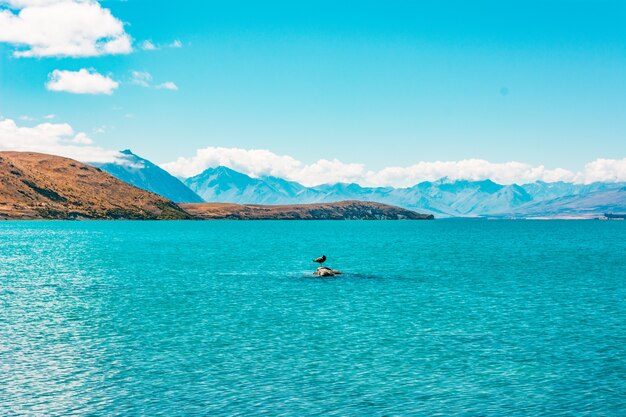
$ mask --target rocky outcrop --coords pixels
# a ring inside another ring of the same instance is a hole
[[[433,215],[422,214],[409,210],[384,204],[364,201],[343,201],[332,203],[303,204],[293,205],[247,205],[223,203],[180,204],[180,206],[189,213],[203,219],[261,220],[433,220]]]
[[[322,277],[330,277],[338,275],[342,275],[342,272],[340,271],[329,268],[327,267],[322,266],[318,267],[314,273],[314,275]]]
[[[165,198],[138,188],[119,180],[97,168],[64,157],[28,152],[0,152],[0,219],[188,219],[193,217],[169,200]]]

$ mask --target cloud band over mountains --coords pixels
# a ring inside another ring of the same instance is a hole
[[[406,167],[388,167],[378,171],[368,170],[364,164],[354,163],[345,163],[336,159],[330,160],[322,159],[309,165],[287,155],[279,155],[267,150],[214,147],[199,149],[193,157],[181,157],[174,161],[161,166],[174,175],[188,177],[198,174],[207,168],[222,165],[255,177],[271,175],[299,182],[308,187],[324,183],[353,182],[365,186],[388,186],[401,187],[410,186],[423,181],[433,181],[445,177],[452,180],[463,179],[475,181],[489,179],[501,184],[522,184],[538,181],[553,182],[560,181],[580,183],[626,181],[626,159],[598,159],[585,165],[581,171],[575,172],[560,168],[549,169],[542,165],[536,166],[520,162],[495,163],[480,159],[468,159],[457,161],[422,161]]]
[[[422,161],[406,167],[388,167],[377,171],[367,169],[364,164],[343,162],[337,159],[330,160],[324,159],[308,164],[287,155],[279,155],[267,150],[217,147],[200,148],[192,157],[180,157],[161,166],[172,174],[181,177],[188,177],[198,174],[207,168],[222,165],[254,177],[269,175],[299,182],[308,187],[324,183],[353,182],[365,186],[390,186],[399,187],[410,186],[423,181],[432,181],[442,178],[476,180],[490,179],[501,184],[522,184],[537,181],[553,182],[560,181],[581,183],[626,181],[626,159],[597,159],[588,163],[578,172],[558,168],[554,169],[517,162],[495,163],[479,159],[469,159],[457,161]],[[42,123],[32,127],[22,127],[10,119],[0,120],[0,150],[29,151],[47,153],[73,158],[83,162],[114,162],[123,163],[124,158],[116,151],[96,146],[85,133],[77,132],[67,123]]]

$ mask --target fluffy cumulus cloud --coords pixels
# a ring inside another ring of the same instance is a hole
[[[626,181],[626,158],[621,159],[598,159],[585,165],[583,171],[576,176],[576,181],[581,183],[604,182],[615,182]]]
[[[212,147],[197,150],[193,157],[181,157],[172,162],[163,164],[163,168],[180,177],[189,177],[197,174],[209,167],[226,166],[254,177],[269,175],[281,177],[310,186],[325,183],[352,182],[367,186],[391,186],[400,187],[411,186],[423,181],[433,181],[446,177],[452,180],[464,179],[471,180],[479,180],[490,179],[500,184],[527,183],[540,180],[548,182],[563,181],[586,183],[597,181],[626,181],[626,158],[622,160],[606,160],[600,159],[587,164],[582,171],[576,173],[561,168],[549,169],[543,166],[535,166],[519,162],[493,163],[485,160],[473,159],[450,161],[421,162],[405,167],[389,167],[376,171],[366,169],[365,165],[357,163],[345,163],[336,159],[332,160],[323,159],[310,164],[306,164],[290,156],[276,154],[268,150]]]
[[[209,148],[198,149],[195,156],[189,158],[179,157],[176,161],[162,165],[165,169],[178,176],[187,177],[195,175],[209,167],[222,166],[226,166],[253,176],[269,175],[285,177],[289,176],[290,172],[294,172],[301,167],[301,163],[295,159],[289,156],[279,156],[267,150],[251,150],[236,148],[214,147],[207,147]]]
[[[94,70],[82,69],[78,71],[55,70],[51,73],[45,87],[50,91],[61,92],[66,92],[76,94],[102,94],[111,95],[114,90],[118,88],[119,83],[107,76],[100,74]]]
[[[126,54],[132,51],[131,37],[125,31],[124,24],[96,0],[0,0],[0,42],[5,42],[16,46],[15,57],[73,57],[96,56],[114,54]]]
[[[90,137],[82,132],[76,132],[68,123],[44,123],[31,127],[22,127],[17,125],[13,119],[0,120],[0,150],[7,151],[28,151],[59,155],[85,162],[105,162],[122,161],[123,159],[119,152],[105,149],[94,145]]]
[[[501,184],[524,183],[533,182],[539,180],[549,182],[574,180],[574,174],[568,170],[560,169],[548,169],[543,166],[534,166],[519,162],[493,163],[485,160],[475,159],[456,161],[421,162],[407,167],[390,167],[383,169],[368,176],[368,180],[375,185],[386,185],[391,184],[407,186],[422,181],[433,181],[445,177],[454,180],[463,179],[475,181],[489,179]]]

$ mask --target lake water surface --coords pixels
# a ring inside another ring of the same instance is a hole
[[[590,415],[626,415],[626,222],[574,221],[498,221],[440,220],[417,222],[314,221],[114,222],[0,222],[0,415],[259,415],[486,415],[491,416]],[[339,278],[314,278],[312,258],[327,254],[327,265],[347,272]]]

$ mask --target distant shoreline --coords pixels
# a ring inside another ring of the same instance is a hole
[[[451,183],[429,184],[426,190],[385,203],[385,197],[355,185],[338,185],[329,190],[323,200],[332,202],[300,203],[286,199],[288,204],[266,205],[267,202],[282,201],[272,197],[273,193],[288,195],[307,191],[294,183],[284,183],[280,186],[255,189],[258,195],[222,194],[218,193],[202,197],[212,202],[201,202],[202,198],[182,183],[161,170],[152,179],[163,187],[150,187],[109,167],[112,172],[63,157],[31,152],[1,151],[0,156],[0,219],[59,219],[76,220],[97,219],[178,220],[221,219],[244,220],[426,220],[452,218],[550,220],[618,219],[626,209],[626,188],[618,184],[608,189],[595,187],[580,197],[568,196],[533,202],[528,191],[518,187],[512,195],[510,189],[488,181]],[[244,175],[223,167],[225,184]],[[499,209],[488,212],[477,212],[477,208],[497,202]],[[545,184],[534,184],[535,192],[552,192]],[[234,201],[259,201],[263,204],[215,202],[230,199]],[[436,192],[423,202],[422,197],[432,192]],[[470,192],[461,195],[455,187]],[[423,214],[413,210],[423,210],[434,214]],[[509,197],[518,202],[511,207]],[[176,193],[169,193],[171,187],[175,187]],[[189,203],[174,203],[182,200]]]
[[[49,219],[68,220],[98,219],[109,220],[199,220],[203,219],[264,220],[433,220],[434,216],[386,204],[354,200],[329,203],[287,205],[280,206],[246,205],[219,203],[196,203],[178,204],[162,196],[127,183],[97,168],[64,157],[30,152],[0,152],[0,219],[31,220]]]

